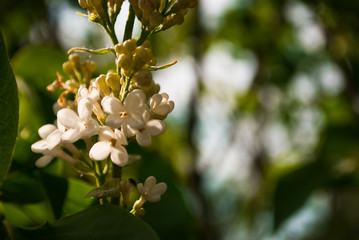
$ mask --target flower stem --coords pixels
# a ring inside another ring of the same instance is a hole
[[[128,16],[125,28],[124,36],[123,37],[123,41],[125,41],[132,38],[133,27],[134,25],[135,17],[135,13],[132,6],[130,4]]]
[[[112,178],[118,178],[120,182],[122,175],[122,167],[119,166],[113,163],[112,164]],[[110,203],[114,205],[119,205],[120,201],[119,200],[121,199],[117,198],[111,198]]]

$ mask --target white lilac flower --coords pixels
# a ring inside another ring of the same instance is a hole
[[[148,121],[147,121],[145,125],[142,127],[138,129],[133,128],[129,127],[126,130],[126,135],[129,136],[136,136],[137,143],[141,146],[149,146],[151,143],[151,138],[152,136],[156,136],[161,134],[165,131],[166,127],[162,120],[153,119]]]
[[[75,160],[71,157],[62,151],[60,147],[61,139],[63,132],[54,125],[50,124],[47,124],[43,126],[37,131],[42,139],[32,144],[31,148],[33,152],[43,154],[44,156],[39,158],[34,164],[38,167],[44,167],[48,165],[56,156],[63,159],[71,164],[74,164]]]
[[[100,98],[100,93],[98,88],[94,85],[89,86],[88,90],[86,87],[87,86],[81,85],[78,90],[78,95],[80,99],[82,98],[86,98],[86,97],[90,98],[93,102],[93,103],[97,102]]]
[[[148,109],[145,103],[145,94],[140,90],[134,90],[128,94],[123,104],[119,99],[113,97],[105,96],[101,102],[104,112],[108,114],[106,118],[106,124],[114,128],[118,128],[120,127],[123,129],[129,126],[133,128],[139,128],[143,126],[145,122],[143,117],[148,113]]]
[[[92,118],[92,111],[93,107],[92,100],[88,98],[80,98],[78,105],[78,114],[74,111],[70,109],[61,109],[57,114],[58,121],[69,130],[64,132],[62,136],[62,140],[67,141],[72,143],[78,141],[76,140],[88,138],[96,134],[98,130],[99,125],[98,121]]]
[[[100,128],[99,133],[99,141],[93,145],[93,146],[90,150],[89,155],[91,159],[99,161],[106,159],[110,155],[112,162],[119,166],[125,166],[128,162],[128,155],[126,149],[122,146],[127,144],[127,140],[123,132],[118,129],[113,130],[109,127],[105,126]]]
[[[151,118],[155,118],[162,119],[166,118],[166,117],[174,108],[174,102],[170,100],[169,101],[169,97],[167,93],[162,93],[160,94],[154,94],[149,100],[150,110]]]
[[[166,192],[167,188],[167,185],[164,183],[163,182],[156,184],[156,178],[152,176],[151,176],[146,179],[144,184],[141,183],[137,184],[137,187],[138,191],[141,195],[141,197],[148,201],[152,202],[156,202],[160,201],[162,195]]]

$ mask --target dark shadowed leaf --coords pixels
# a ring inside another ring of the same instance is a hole
[[[75,240],[96,240],[100,239],[113,240],[157,240],[158,238],[155,232],[144,222],[121,208],[114,206],[94,206],[76,214],[66,217],[51,225],[47,225],[40,228],[32,230],[28,229],[17,229],[16,231],[17,239],[26,240]]]
[[[0,184],[1,184],[10,166],[17,134],[18,129],[19,109],[19,104],[18,95],[16,82],[11,68],[5,47],[3,37],[0,31]]]
[[[68,182],[66,179],[47,174],[44,172],[39,173],[39,178],[48,198],[53,212],[56,219],[58,219],[62,217],[63,212],[63,208],[67,193],[68,187]]]
[[[278,229],[283,222],[300,208],[303,207],[302,206],[313,191],[324,184],[327,178],[324,168],[323,164],[320,162],[313,162],[294,170],[294,171],[288,173],[280,178],[274,193],[274,197],[273,201],[274,205],[274,228]]]

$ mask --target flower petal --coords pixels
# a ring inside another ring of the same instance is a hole
[[[36,142],[31,145],[31,150],[36,153],[42,153],[47,150],[48,150],[47,142],[45,140],[41,140]]]
[[[60,144],[62,138],[62,134],[63,134],[61,131],[56,129],[56,130],[51,133],[46,139],[47,145],[49,150],[51,150]]]
[[[65,132],[64,132],[62,136],[62,140],[67,141],[73,143],[80,139],[82,134],[81,133],[79,129],[70,129]]]
[[[136,187],[137,187],[138,192],[142,195],[145,195],[144,187],[142,183],[138,183]]]
[[[126,145],[128,144],[127,139],[123,132],[117,129],[116,128],[114,133],[115,135],[117,140],[116,144]]]
[[[39,128],[38,132],[40,137],[43,139],[46,139],[51,133],[57,129],[55,125],[51,124],[47,124]]]
[[[101,104],[105,113],[110,114],[117,114],[123,110],[123,106],[120,100],[116,98],[108,96],[107,96],[102,99]]]
[[[155,94],[151,97],[149,101],[150,105],[150,108],[153,109],[157,107],[161,102],[162,101],[162,97],[161,95],[157,93],[158,94]]]
[[[141,90],[137,89],[135,90],[134,90],[128,94],[124,102],[124,105],[127,110],[135,110],[144,105],[145,101],[145,95]]]
[[[111,143],[109,142],[101,141],[96,143],[95,143],[90,150],[89,155],[89,157],[93,160],[103,160],[107,158],[111,151]]]
[[[47,166],[53,159],[54,157],[50,155],[46,155],[42,157],[40,157],[40,158],[36,160],[35,165],[40,168]]]
[[[87,138],[97,134],[99,126],[99,123],[94,119],[90,119],[86,124],[87,127],[83,130],[81,134],[81,138]]]
[[[58,111],[57,116],[58,120],[60,123],[61,124],[68,128],[78,128],[80,123],[80,119],[79,117],[73,110],[69,109],[62,109]]]
[[[124,147],[117,145],[115,146],[117,147],[112,147],[111,150],[111,158],[112,162],[119,166],[123,167],[123,166],[127,165],[128,161],[128,155],[126,150]]]
[[[106,117],[106,121],[105,121],[107,125],[109,125],[111,127],[115,128],[119,128],[121,125],[123,121],[123,117],[122,119],[119,114],[111,114]]]
[[[151,120],[147,122],[145,128],[145,132],[153,136],[156,136],[163,133],[165,131],[166,127],[163,121],[159,120]]]
[[[93,104],[91,99],[86,97],[87,98],[81,98],[79,101],[78,106],[78,110],[79,118],[84,121],[86,121],[91,118],[93,108]]]
[[[166,183],[162,182],[157,184],[156,184],[152,190],[151,191],[151,195],[161,195],[166,192],[167,188],[167,187]]]
[[[106,141],[108,142],[115,138],[115,134],[111,128],[107,126],[102,126],[104,127],[100,127],[99,132],[99,141]]]
[[[144,186],[144,188],[145,192],[149,192],[147,193],[151,192],[151,191],[156,184],[156,178],[153,176],[148,177],[145,181]]]
[[[136,135],[136,139],[139,145],[145,147],[150,145],[151,143],[151,135],[147,133],[143,132],[141,134],[141,132]]]

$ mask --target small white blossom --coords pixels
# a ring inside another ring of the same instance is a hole
[[[79,99],[88,97],[89,98],[93,101],[93,103],[98,101],[100,98],[100,92],[98,88],[94,85],[89,86],[88,90],[84,85],[81,85],[78,90],[78,93]]]
[[[160,94],[154,94],[149,100],[150,110],[151,118],[155,118],[162,119],[166,118],[166,117],[174,108],[174,102],[170,100],[169,101],[169,97],[167,93],[162,93]]]
[[[71,164],[73,164],[75,160],[63,152],[60,147],[61,137],[63,132],[56,128],[56,126],[51,124],[47,124],[43,126],[37,131],[42,139],[32,144],[31,148],[33,152],[43,154],[44,156],[39,158],[34,164],[38,167],[44,167],[48,165],[55,157],[60,157],[67,161]]]
[[[113,163],[120,166],[125,166],[128,162],[128,155],[126,150],[122,145],[127,145],[127,140],[123,132],[117,129],[113,130],[106,126],[100,128],[99,133],[99,142],[95,143],[91,149],[89,153],[90,158],[98,161],[106,159],[109,155]]]
[[[123,104],[119,99],[113,97],[105,96],[101,102],[104,112],[108,114],[106,118],[106,124],[114,128],[118,128],[120,127],[123,129],[129,126],[133,128],[138,128],[144,125],[145,121],[144,120],[144,116],[148,113],[148,109],[146,105],[144,105],[145,101],[145,97],[144,93],[140,90],[134,90],[128,94]]]
[[[147,121],[145,125],[141,128],[140,129],[136,129],[129,127],[126,131],[126,135],[131,136],[136,136],[137,143],[141,146],[149,146],[151,143],[151,138],[152,136],[156,136],[161,134],[165,131],[166,127],[162,120],[153,119],[148,121]]]
[[[156,178],[152,176],[151,176],[146,179],[144,184],[141,183],[137,184],[137,187],[138,191],[145,200],[152,202],[156,202],[160,201],[162,195],[166,192],[167,188],[167,185],[164,183],[163,182],[156,184]]]
[[[98,130],[99,124],[96,120],[92,118],[92,111],[93,107],[92,100],[88,98],[80,98],[78,105],[78,114],[74,111],[70,109],[61,109],[57,114],[58,121],[68,129],[62,136],[62,140],[70,142],[75,142],[80,139],[84,139],[92,136],[96,134]]]

